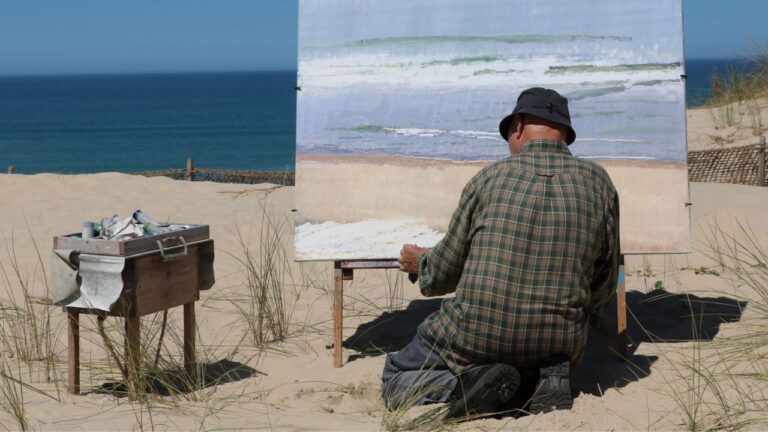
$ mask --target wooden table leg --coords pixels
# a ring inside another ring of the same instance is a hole
[[[80,393],[80,363],[79,358],[80,352],[79,329],[79,313],[75,311],[67,311],[68,325],[68,375],[69,393],[76,395]]]
[[[140,317],[136,316],[134,317],[126,317],[125,322],[126,340],[125,347],[126,357],[125,365],[127,372],[127,383],[129,399],[134,400],[138,399],[141,367],[140,342]]]
[[[627,321],[626,293],[625,282],[625,275],[624,256],[621,254],[616,295],[617,315],[617,333],[616,346],[617,354],[621,360],[625,360],[628,354],[627,350],[628,346]]]
[[[184,317],[184,344],[183,348],[184,352],[184,361],[186,373],[191,381],[195,384],[197,375],[196,372],[195,334],[195,301],[183,305]]]
[[[342,365],[343,321],[343,273],[341,267],[341,263],[337,261],[334,265],[334,283],[333,306],[333,329],[334,351],[333,355],[334,359],[334,367],[339,369]]]

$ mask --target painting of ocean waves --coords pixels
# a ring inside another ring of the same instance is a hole
[[[568,98],[578,139],[570,148],[578,156],[603,159],[686,160],[682,36],[648,27],[649,22],[680,29],[681,4],[667,1],[621,2],[622,7],[604,7],[608,2],[595,1],[575,2],[553,1],[537,2],[538,6],[519,1],[465,0],[430,2],[425,0],[357,1],[355,7],[334,7],[338,1],[303,0],[306,19],[300,22],[299,99],[298,154],[377,154],[462,161],[493,161],[508,156],[508,149],[497,133],[498,121],[512,110],[519,91],[532,86],[552,87]],[[417,14],[430,5],[441,6],[442,21]],[[532,16],[529,22],[522,16],[505,26],[502,17],[512,9]],[[552,13],[551,24],[532,20],[548,12]],[[571,13],[566,27],[556,18]],[[352,20],[355,26],[343,27]]]

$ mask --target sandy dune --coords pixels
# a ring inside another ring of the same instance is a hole
[[[768,99],[760,99],[752,101],[737,103],[720,107],[706,107],[687,110],[688,136],[688,147],[689,151],[716,149],[729,147],[749,145],[758,143],[758,139],[755,135],[756,130],[763,130],[768,123]]]
[[[296,293],[288,339],[260,350],[245,337],[246,325],[236,306],[243,303],[245,276],[237,260],[244,256],[237,231],[256,252],[264,215],[286,222],[283,243],[290,253],[294,189],[207,183],[192,183],[110,173],[94,175],[0,175],[0,263],[4,272],[0,282],[0,299],[6,302],[11,293],[20,297],[19,283],[12,276],[13,256],[38,297],[45,294],[32,238],[46,259],[53,235],[78,231],[81,221],[116,214],[127,215],[138,207],[159,219],[209,224],[216,243],[216,285],[198,302],[199,350],[209,375],[222,379],[221,383],[175,398],[154,396],[148,404],[129,403],[126,398],[93,390],[120,377],[115,366],[109,365],[93,319],[83,319],[83,396],[66,395],[66,338],[62,311],[52,308],[56,339],[57,369],[49,384],[38,361],[29,368],[4,347],[1,360],[28,384],[46,395],[25,388],[24,397],[26,416],[32,427],[47,430],[225,429],[376,430],[389,421],[379,395],[379,378],[383,362],[382,349],[396,349],[408,341],[419,321],[438,306],[438,300],[421,298],[416,288],[393,271],[357,272],[355,281],[346,291],[345,366],[334,370],[331,357],[330,266],[328,262],[293,265],[295,288],[285,287],[286,294]],[[694,254],[628,258],[632,338],[635,342],[629,362],[621,363],[606,355],[605,339],[596,332],[590,340],[589,354],[574,375],[574,386],[579,392],[573,410],[519,418],[486,419],[458,426],[465,429],[491,429],[570,430],[685,429],[689,418],[676,399],[695,400],[695,392],[687,390],[693,381],[686,367],[697,345],[710,354],[713,343],[738,333],[754,311],[748,307],[742,317],[727,283],[715,275],[695,273],[694,269],[712,264],[705,254],[705,231],[715,222],[730,231],[735,220],[751,224],[762,243],[767,245],[768,189],[718,184],[691,184]],[[668,292],[696,294],[693,311],[704,315],[702,344],[692,343],[689,297],[672,297],[655,302],[647,293],[659,281]],[[172,336],[167,338],[163,357],[178,358],[180,351]],[[17,427],[8,412],[1,411],[0,424],[12,429]],[[180,310],[170,313],[171,328],[180,329]],[[158,329],[158,317],[143,318],[143,327]],[[655,342],[649,333],[666,340],[673,339],[679,342]]]

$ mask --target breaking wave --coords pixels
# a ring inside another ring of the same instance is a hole
[[[458,130],[426,129],[428,128],[396,128],[373,125],[361,125],[350,128],[335,128],[330,130],[344,131],[364,133],[370,133],[391,134],[400,136],[421,137],[454,136],[475,139],[482,139],[500,141],[501,139],[497,132]]]
[[[546,74],[589,73],[612,72],[650,72],[657,71],[664,72],[677,69],[683,66],[678,62],[673,63],[658,63],[636,64],[602,65],[581,64],[577,65],[557,66],[550,66]]]

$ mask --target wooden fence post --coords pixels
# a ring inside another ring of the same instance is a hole
[[[758,153],[757,180],[757,186],[766,186],[766,139],[764,135],[761,135],[760,137]]]
[[[14,174],[15,172],[15,167],[13,166],[8,166],[7,173],[10,174]]]
[[[192,157],[187,159],[186,168],[186,176],[188,181],[194,181],[194,172],[193,161]]]

